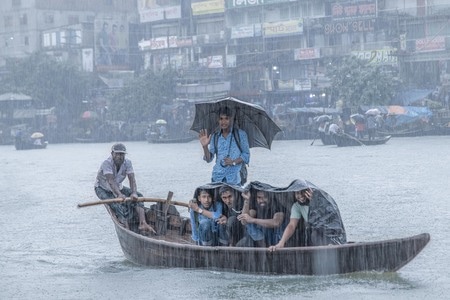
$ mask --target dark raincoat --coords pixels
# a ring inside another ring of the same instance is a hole
[[[289,246],[313,246],[333,244],[341,244],[346,243],[346,234],[339,210],[333,198],[327,193],[306,180],[302,180],[296,179],[290,185],[284,188],[273,187],[271,185],[255,181],[250,183],[246,188],[258,190],[263,190],[271,193],[278,203],[290,211],[292,206],[295,201],[294,192],[309,188],[313,190],[313,196],[310,202],[309,207],[308,222],[305,222],[302,217],[299,223],[299,227],[296,231],[296,237],[294,237],[294,244],[290,243]]]

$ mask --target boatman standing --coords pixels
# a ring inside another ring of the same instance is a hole
[[[137,202],[138,198],[144,196],[138,192],[132,162],[125,158],[126,153],[126,148],[124,144],[120,143],[115,143],[111,149],[111,154],[101,165],[96,177],[95,188],[96,195],[102,200],[114,198],[121,198],[125,201],[121,203],[115,203],[109,204],[119,220],[122,223],[129,229],[129,222],[133,217],[136,212],[139,219],[139,231],[143,234],[156,233],[154,229],[146,222],[145,215],[144,206],[142,202]],[[130,187],[126,187],[121,184],[128,177]]]

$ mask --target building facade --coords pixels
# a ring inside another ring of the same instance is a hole
[[[104,71],[130,69],[130,64],[129,56],[130,52],[130,33],[133,24],[137,23],[136,0],[103,0],[95,1],[83,0],[75,1],[53,0],[6,0],[0,2],[0,44],[0,65],[5,63],[5,59],[25,57],[36,51],[43,51],[65,61],[70,61],[77,64],[85,71]]]
[[[145,57],[145,67],[157,70],[169,65],[176,68],[180,74],[178,92],[180,99],[195,101],[226,94],[262,104],[291,101],[299,106],[312,105],[331,105],[334,100],[327,95],[328,80],[325,75],[327,64],[350,55],[366,60],[371,64],[382,65],[389,70],[400,71],[406,83],[428,87],[446,84],[449,71],[449,30],[450,2],[443,0],[392,0],[335,1],[325,0],[314,1],[308,0],[250,0],[174,1],[140,1],[139,10],[141,27],[145,33],[140,43],[140,49]]]
[[[204,100],[228,95],[266,105],[273,105],[279,102],[291,102],[298,106],[333,105],[334,100],[326,93],[330,83],[325,75],[328,62],[338,62],[341,57],[352,55],[399,73],[406,84],[422,87],[447,86],[450,70],[450,3],[445,0],[333,0],[101,0],[97,1],[31,0],[6,0],[0,2],[0,64],[10,57],[24,57],[35,51],[45,51],[61,59],[73,61],[85,71],[100,72],[105,79],[113,73],[150,69],[157,71],[169,66],[177,70],[179,75],[177,89],[178,100],[191,101]]]

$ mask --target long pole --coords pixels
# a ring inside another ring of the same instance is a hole
[[[79,208],[98,205],[105,204],[118,203],[122,203],[131,199],[127,197],[125,201],[121,198],[112,198],[114,199],[109,199],[90,202],[81,203],[76,206]],[[167,203],[167,199],[153,198],[139,197],[137,201],[135,202],[152,202]],[[170,204],[186,207],[189,207],[188,203],[176,201],[170,201]]]

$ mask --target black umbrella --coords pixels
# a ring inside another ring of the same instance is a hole
[[[365,122],[365,117],[363,115],[359,114],[353,114],[349,117],[352,119],[356,122],[363,122],[361,123]]]
[[[242,101],[232,97],[228,97],[213,101],[195,103],[195,118],[191,127],[191,130],[198,132],[203,129],[208,129],[208,135],[218,130],[219,111],[223,108],[228,107],[233,113],[234,126],[243,130],[248,134],[249,147],[263,147],[269,149],[276,134],[281,131],[277,124],[270,118],[265,110],[260,106]]]
[[[332,120],[332,117],[328,115],[322,115],[315,117],[313,120],[318,123],[320,123],[330,121]]]

